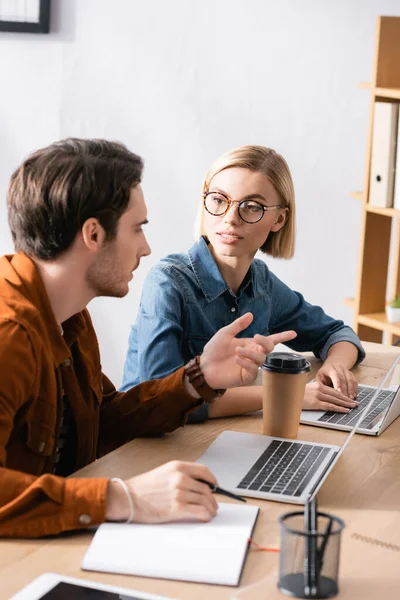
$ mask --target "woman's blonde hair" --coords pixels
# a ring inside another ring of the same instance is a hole
[[[207,173],[203,186],[203,194],[209,191],[209,185],[214,176],[224,170],[231,168],[243,168],[262,173],[269,179],[278,195],[280,203],[287,208],[286,222],[278,232],[270,232],[266,240],[259,250],[273,257],[289,259],[293,257],[295,242],[295,197],[293,183],[289,167],[284,158],[274,150],[263,146],[246,145],[230,150],[217,159]],[[202,196],[200,209],[196,221],[196,232],[198,237],[205,235],[204,228],[204,205]]]

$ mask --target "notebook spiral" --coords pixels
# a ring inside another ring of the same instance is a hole
[[[360,541],[376,545],[380,547],[395,551],[400,552],[400,546],[395,544],[390,543],[371,537],[363,535],[356,533],[352,533],[351,537]]]

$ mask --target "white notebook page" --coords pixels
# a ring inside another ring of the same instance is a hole
[[[216,584],[229,585],[238,585],[248,547],[248,540],[251,536],[259,510],[258,506],[229,503],[220,503],[216,517],[208,523],[192,522],[182,522],[162,524],[131,524],[105,523],[99,527],[82,562],[82,568],[88,570]]]

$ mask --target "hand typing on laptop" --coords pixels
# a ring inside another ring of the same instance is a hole
[[[307,385],[304,398],[303,409],[331,411],[346,413],[359,404],[356,400],[358,383],[350,369],[355,364],[357,357],[357,349],[354,345],[347,342],[339,342],[331,346],[329,350],[325,361],[319,370],[315,377],[314,382]]]
[[[357,406],[358,402],[351,399],[331,386],[323,384],[319,381],[315,380],[313,382],[306,385],[303,405],[303,409],[308,410],[318,410],[339,412],[346,413],[351,409]]]

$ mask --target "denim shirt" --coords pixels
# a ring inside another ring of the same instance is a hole
[[[143,381],[167,376],[202,352],[204,346],[219,329],[231,323],[241,315],[251,311],[254,317],[252,323],[237,337],[251,337],[258,333],[266,336],[286,330],[296,330],[297,338],[285,344],[295,351],[312,351],[316,357],[325,360],[330,347],[337,342],[345,341],[353,343],[358,348],[358,363],[366,356],[355,332],[341,321],[332,319],[319,307],[307,303],[301,294],[292,290],[275,276],[262,260],[255,258],[236,296],[222,277],[204,238],[200,239],[186,254],[172,254],[161,260],[150,272],[144,284],[137,320],[131,329],[122,385],[123,392]],[[199,409],[190,415],[189,422],[201,421],[208,418],[208,405],[204,403]]]

